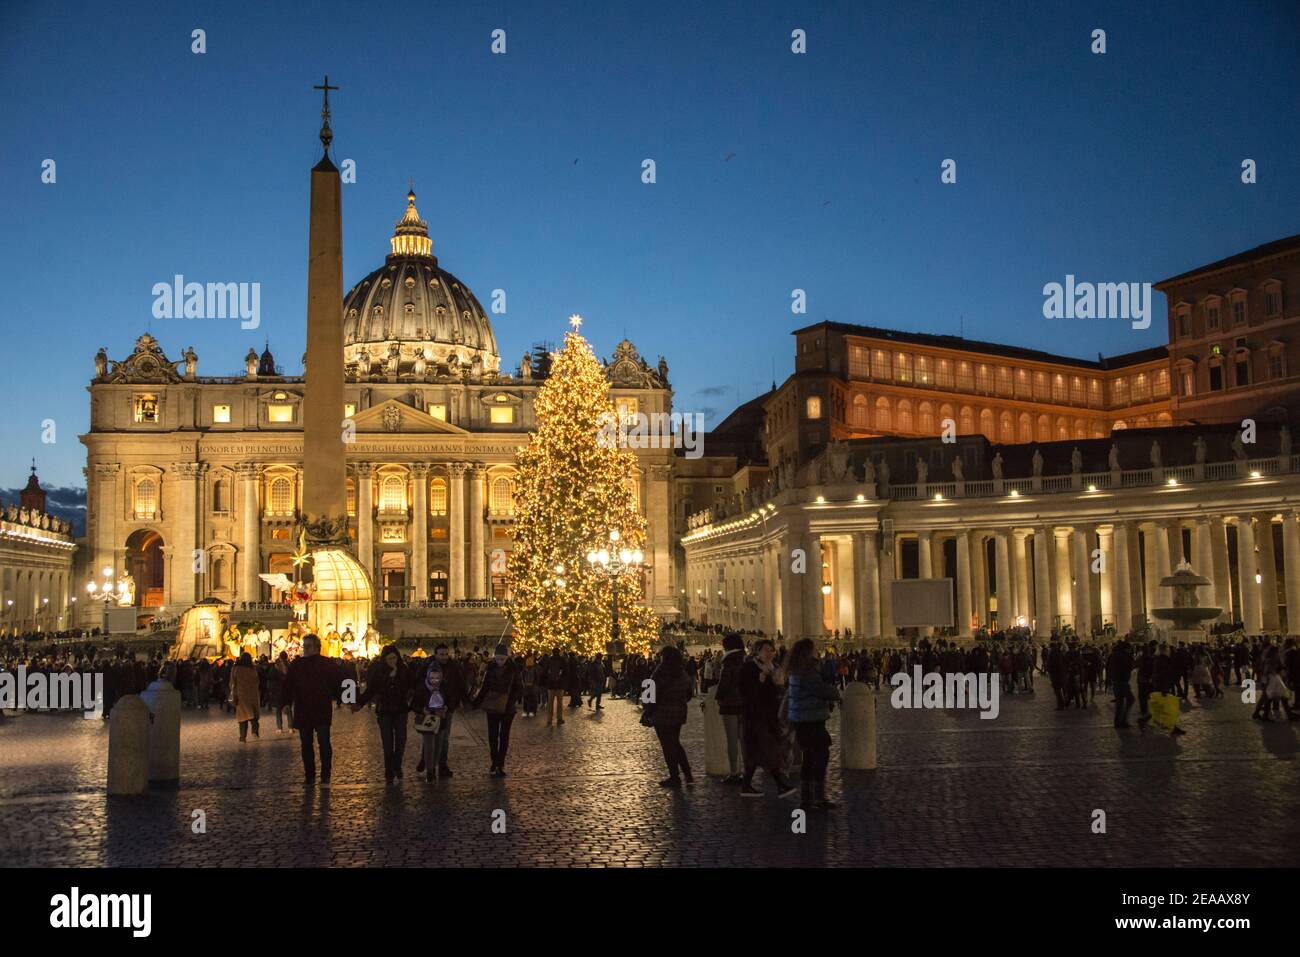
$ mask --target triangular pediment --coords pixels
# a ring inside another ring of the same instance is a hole
[[[358,433],[412,434],[435,434],[465,436],[471,434],[466,431],[396,399],[389,399],[379,404],[358,412],[352,417]]]

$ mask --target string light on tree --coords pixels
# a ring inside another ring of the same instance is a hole
[[[588,553],[608,552],[612,531],[618,549],[638,554],[645,542],[645,524],[628,481],[635,475],[636,457],[632,451],[601,440],[604,425],[616,414],[605,369],[579,331],[583,318],[573,315],[561,349],[553,354],[550,373],[535,399],[537,429],[517,455],[518,477],[515,496],[515,537],[510,559],[513,622],[517,633],[512,652],[537,653],[558,649],[588,655],[605,652],[617,594],[620,636],[628,652],[647,652],[658,633],[657,619],[645,603],[640,565],[615,578],[602,563],[587,561]]]

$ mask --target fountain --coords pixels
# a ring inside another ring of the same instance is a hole
[[[1191,643],[1204,641],[1205,635],[1201,622],[1216,618],[1222,613],[1222,608],[1201,606],[1197,604],[1196,587],[1210,585],[1211,581],[1203,576],[1197,575],[1186,560],[1181,560],[1173,574],[1164,578],[1158,583],[1160,587],[1174,588],[1173,607],[1151,609],[1155,618],[1172,623],[1171,636],[1173,640]]]

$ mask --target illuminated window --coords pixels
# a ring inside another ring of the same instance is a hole
[[[900,432],[911,433],[914,429],[914,422],[911,402],[907,400],[900,400],[897,407],[897,428]]]
[[[892,423],[891,408],[889,400],[885,397],[881,397],[876,400],[876,408],[875,419],[877,431],[886,432],[892,430]]]
[[[272,514],[279,515],[292,515],[294,502],[292,484],[289,479],[282,477],[274,479],[271,485],[270,501]]]
[[[1016,442],[1015,426],[1011,412],[1005,411],[1001,413],[1000,422],[1000,428],[1001,442],[1010,444]]]
[[[928,402],[922,402],[919,407],[919,431],[923,434],[929,435],[936,433],[933,406]]]
[[[1156,398],[1168,398],[1170,391],[1170,377],[1168,368],[1159,368],[1154,375],[1154,394]]]
[[[447,512],[448,491],[446,481],[441,478],[434,478],[431,483],[429,500],[431,514],[435,516],[445,516]]]
[[[345,403],[344,408],[344,418],[352,419],[356,413],[356,405],[353,403]]]
[[[863,395],[859,394],[853,398],[853,424],[858,427],[863,428],[869,428],[869,422],[868,399]]]
[[[350,517],[356,515],[356,488],[355,481],[350,478],[346,480],[346,509],[347,513]],[[369,481],[368,477],[364,480]]]
[[[952,364],[949,360],[941,359],[938,363],[936,377],[936,385],[941,388],[952,389],[954,384]]]
[[[910,383],[912,380],[912,357],[905,353],[895,353],[894,366],[894,380],[901,383]]]
[[[442,421],[446,421],[447,417],[446,408],[446,404],[433,404],[428,407],[429,416]]]
[[[1129,380],[1124,377],[1115,379],[1112,385],[1112,404],[1117,407],[1124,406],[1129,404]]]
[[[855,345],[849,348],[849,376],[856,378],[866,378],[870,376],[869,350],[863,346]]]
[[[511,480],[505,477],[498,477],[492,482],[490,502],[490,509],[493,514],[500,515],[508,515],[513,514],[513,490]]]
[[[822,412],[820,396],[809,396],[806,401],[806,418],[813,420],[820,419]]]
[[[1070,389],[1070,400],[1072,404],[1079,405],[1085,404],[1086,399],[1084,383],[1081,377],[1076,376],[1071,378]]]
[[[512,407],[508,406],[495,406],[490,409],[490,421],[494,424],[509,424],[513,423],[514,419],[513,415],[514,411]]]
[[[405,480],[399,476],[389,475],[383,479],[381,486],[380,511],[402,511],[405,507]]]
[[[923,355],[916,357],[915,364],[915,378],[917,383],[924,385],[931,384],[932,380],[931,367],[929,357]]]
[[[293,406],[286,404],[270,404],[268,407],[268,421],[275,423],[293,423]]]
[[[159,423],[159,408],[157,396],[152,394],[136,395],[134,402],[134,421],[138,423]]]
[[[873,354],[872,371],[873,378],[882,381],[889,381],[890,377],[890,357],[889,353],[882,350],[874,350]]]
[[[1060,374],[1055,374],[1052,380],[1052,400],[1056,402],[1064,402],[1066,399],[1066,382],[1064,376]]]
[[[1009,397],[1013,394],[1012,376],[1010,368],[1002,366],[997,368],[997,393],[1001,396]]]
[[[1023,413],[1019,416],[1018,425],[1018,434],[1020,443],[1029,443],[1033,441],[1033,428],[1031,416],[1027,413]]]
[[[231,407],[227,404],[217,404],[213,406],[213,423],[230,423],[231,419]]]
[[[963,361],[958,364],[957,371],[957,389],[960,391],[969,392],[974,389],[974,373],[971,364]]]
[[[152,478],[143,478],[136,484],[135,509],[135,518],[140,519],[153,519],[157,513],[158,501],[158,485]]]
[[[1045,372],[1036,372],[1034,375],[1034,398],[1040,400],[1047,400],[1049,396],[1048,378]]]
[[[963,406],[960,411],[960,421],[959,428],[960,434],[967,435],[973,434],[975,430],[975,419],[973,409],[968,406]]]
[[[977,388],[980,393],[984,394],[988,394],[992,392],[992,371],[986,364],[980,364],[977,369]]]
[[[995,413],[990,409],[985,408],[980,413],[980,432],[990,441],[996,441],[997,437],[995,422]]]
[[[619,422],[629,426],[633,426],[637,423],[638,403],[637,398],[627,397],[618,397],[615,401],[617,415]]]

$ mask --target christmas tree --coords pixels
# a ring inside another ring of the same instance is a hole
[[[536,429],[527,445],[517,453],[518,478],[515,496],[514,546],[510,558],[513,621],[517,634],[511,650],[515,653],[542,653],[557,649],[588,655],[604,652],[610,639],[614,597],[614,581],[596,573],[587,558],[589,552],[610,548],[610,531],[619,533],[616,548],[641,549],[645,541],[645,527],[630,480],[634,475],[636,455],[612,437],[617,419],[604,368],[578,330],[578,317],[561,350],[553,354],[549,375],[535,397]],[[638,570],[618,577],[619,634],[629,653],[646,653],[657,634],[657,622],[651,610],[643,605],[643,584]]]

